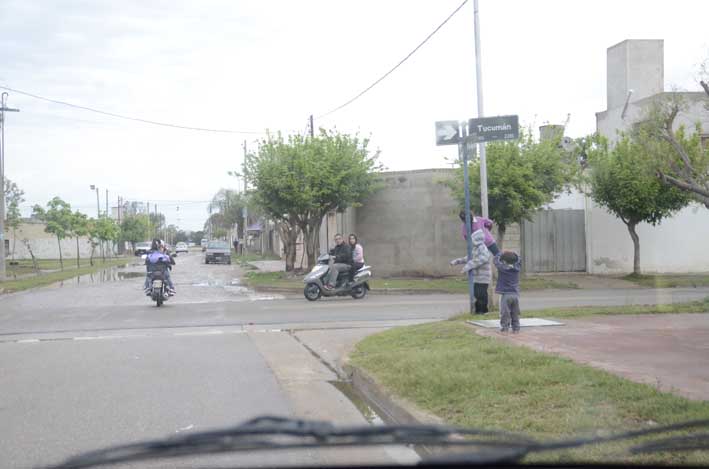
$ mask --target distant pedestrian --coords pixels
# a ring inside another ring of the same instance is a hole
[[[500,305],[500,332],[507,333],[512,328],[512,333],[518,333],[520,330],[520,306],[519,302],[520,290],[520,282],[521,260],[519,255],[512,251],[505,251],[494,257],[494,263],[498,270],[498,275],[496,289],[496,293],[501,294]]]
[[[239,242],[238,238],[234,238],[233,243],[235,254],[238,254]]]
[[[467,256],[462,258],[451,260],[450,265],[465,264],[462,273],[467,273],[472,270],[473,276],[475,304],[475,314],[486,314],[488,311],[488,287],[492,279],[492,271],[490,263],[491,258],[491,254],[484,242],[484,232],[481,230],[477,230],[472,235],[473,246],[472,259],[468,260]]]
[[[471,234],[478,230],[482,230],[484,234],[484,243],[493,256],[497,255],[499,253],[499,249],[493,236],[490,231],[493,227],[493,223],[490,219],[482,217],[477,217],[471,208],[470,214],[471,220]],[[459,217],[462,223],[461,228],[461,234],[463,239],[465,240],[467,236],[467,232],[465,224],[465,211],[461,210],[459,213]]]

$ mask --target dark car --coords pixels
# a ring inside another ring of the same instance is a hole
[[[205,253],[205,264],[214,263],[222,263],[231,264],[231,249],[228,243],[224,241],[213,240],[208,242]]]

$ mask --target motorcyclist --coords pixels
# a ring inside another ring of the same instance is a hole
[[[164,274],[164,278],[168,288],[168,293],[173,296],[176,292],[172,281],[170,275],[171,266],[176,264],[173,258],[164,252],[165,248],[164,243],[158,238],[152,240],[151,248],[146,257],[145,263],[147,272],[144,287],[147,296],[151,294],[150,279],[150,272],[157,270],[162,270]]]
[[[331,258],[330,258],[328,279],[324,287],[324,288],[329,290],[334,289],[337,284],[338,276],[340,272],[348,272],[351,268],[353,260],[352,259],[352,251],[348,243],[345,243],[343,237],[340,233],[337,233],[334,238],[336,245],[330,252]]]

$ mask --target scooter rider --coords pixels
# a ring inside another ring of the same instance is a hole
[[[147,296],[150,294],[150,273],[154,270],[156,270],[156,264],[163,264],[167,267],[163,269],[165,282],[167,283],[169,295],[175,294],[174,285],[170,277],[170,272],[171,266],[175,264],[175,262],[172,257],[164,253],[165,247],[163,242],[157,238],[152,241],[151,249],[147,255],[145,262],[147,272],[144,287]]]
[[[327,289],[333,289],[337,284],[338,276],[340,272],[346,272],[350,270],[353,262],[351,249],[348,243],[345,243],[342,234],[337,233],[334,238],[336,245],[330,252],[331,257],[329,269],[328,280],[324,287]]]

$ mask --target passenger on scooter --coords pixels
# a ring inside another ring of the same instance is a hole
[[[352,261],[352,252],[349,244],[345,243],[343,237],[339,232],[334,236],[335,246],[330,252],[331,258],[330,257],[328,280],[324,286],[327,289],[333,289],[337,284],[338,276],[340,272],[347,272],[351,269]]]
[[[348,238],[349,244],[352,251],[352,257],[353,263],[352,272],[355,272],[364,266],[365,264],[363,253],[363,247],[358,242],[357,236],[353,233],[351,233]]]
[[[163,242],[158,239],[153,239],[151,249],[147,255],[145,262],[147,272],[144,287],[147,296],[150,294],[150,273],[156,270],[162,270],[164,275],[164,279],[168,287],[168,292],[171,294],[175,294],[174,285],[170,277],[170,269],[175,263],[171,256],[164,253],[165,247]],[[157,267],[162,264],[162,268]]]

